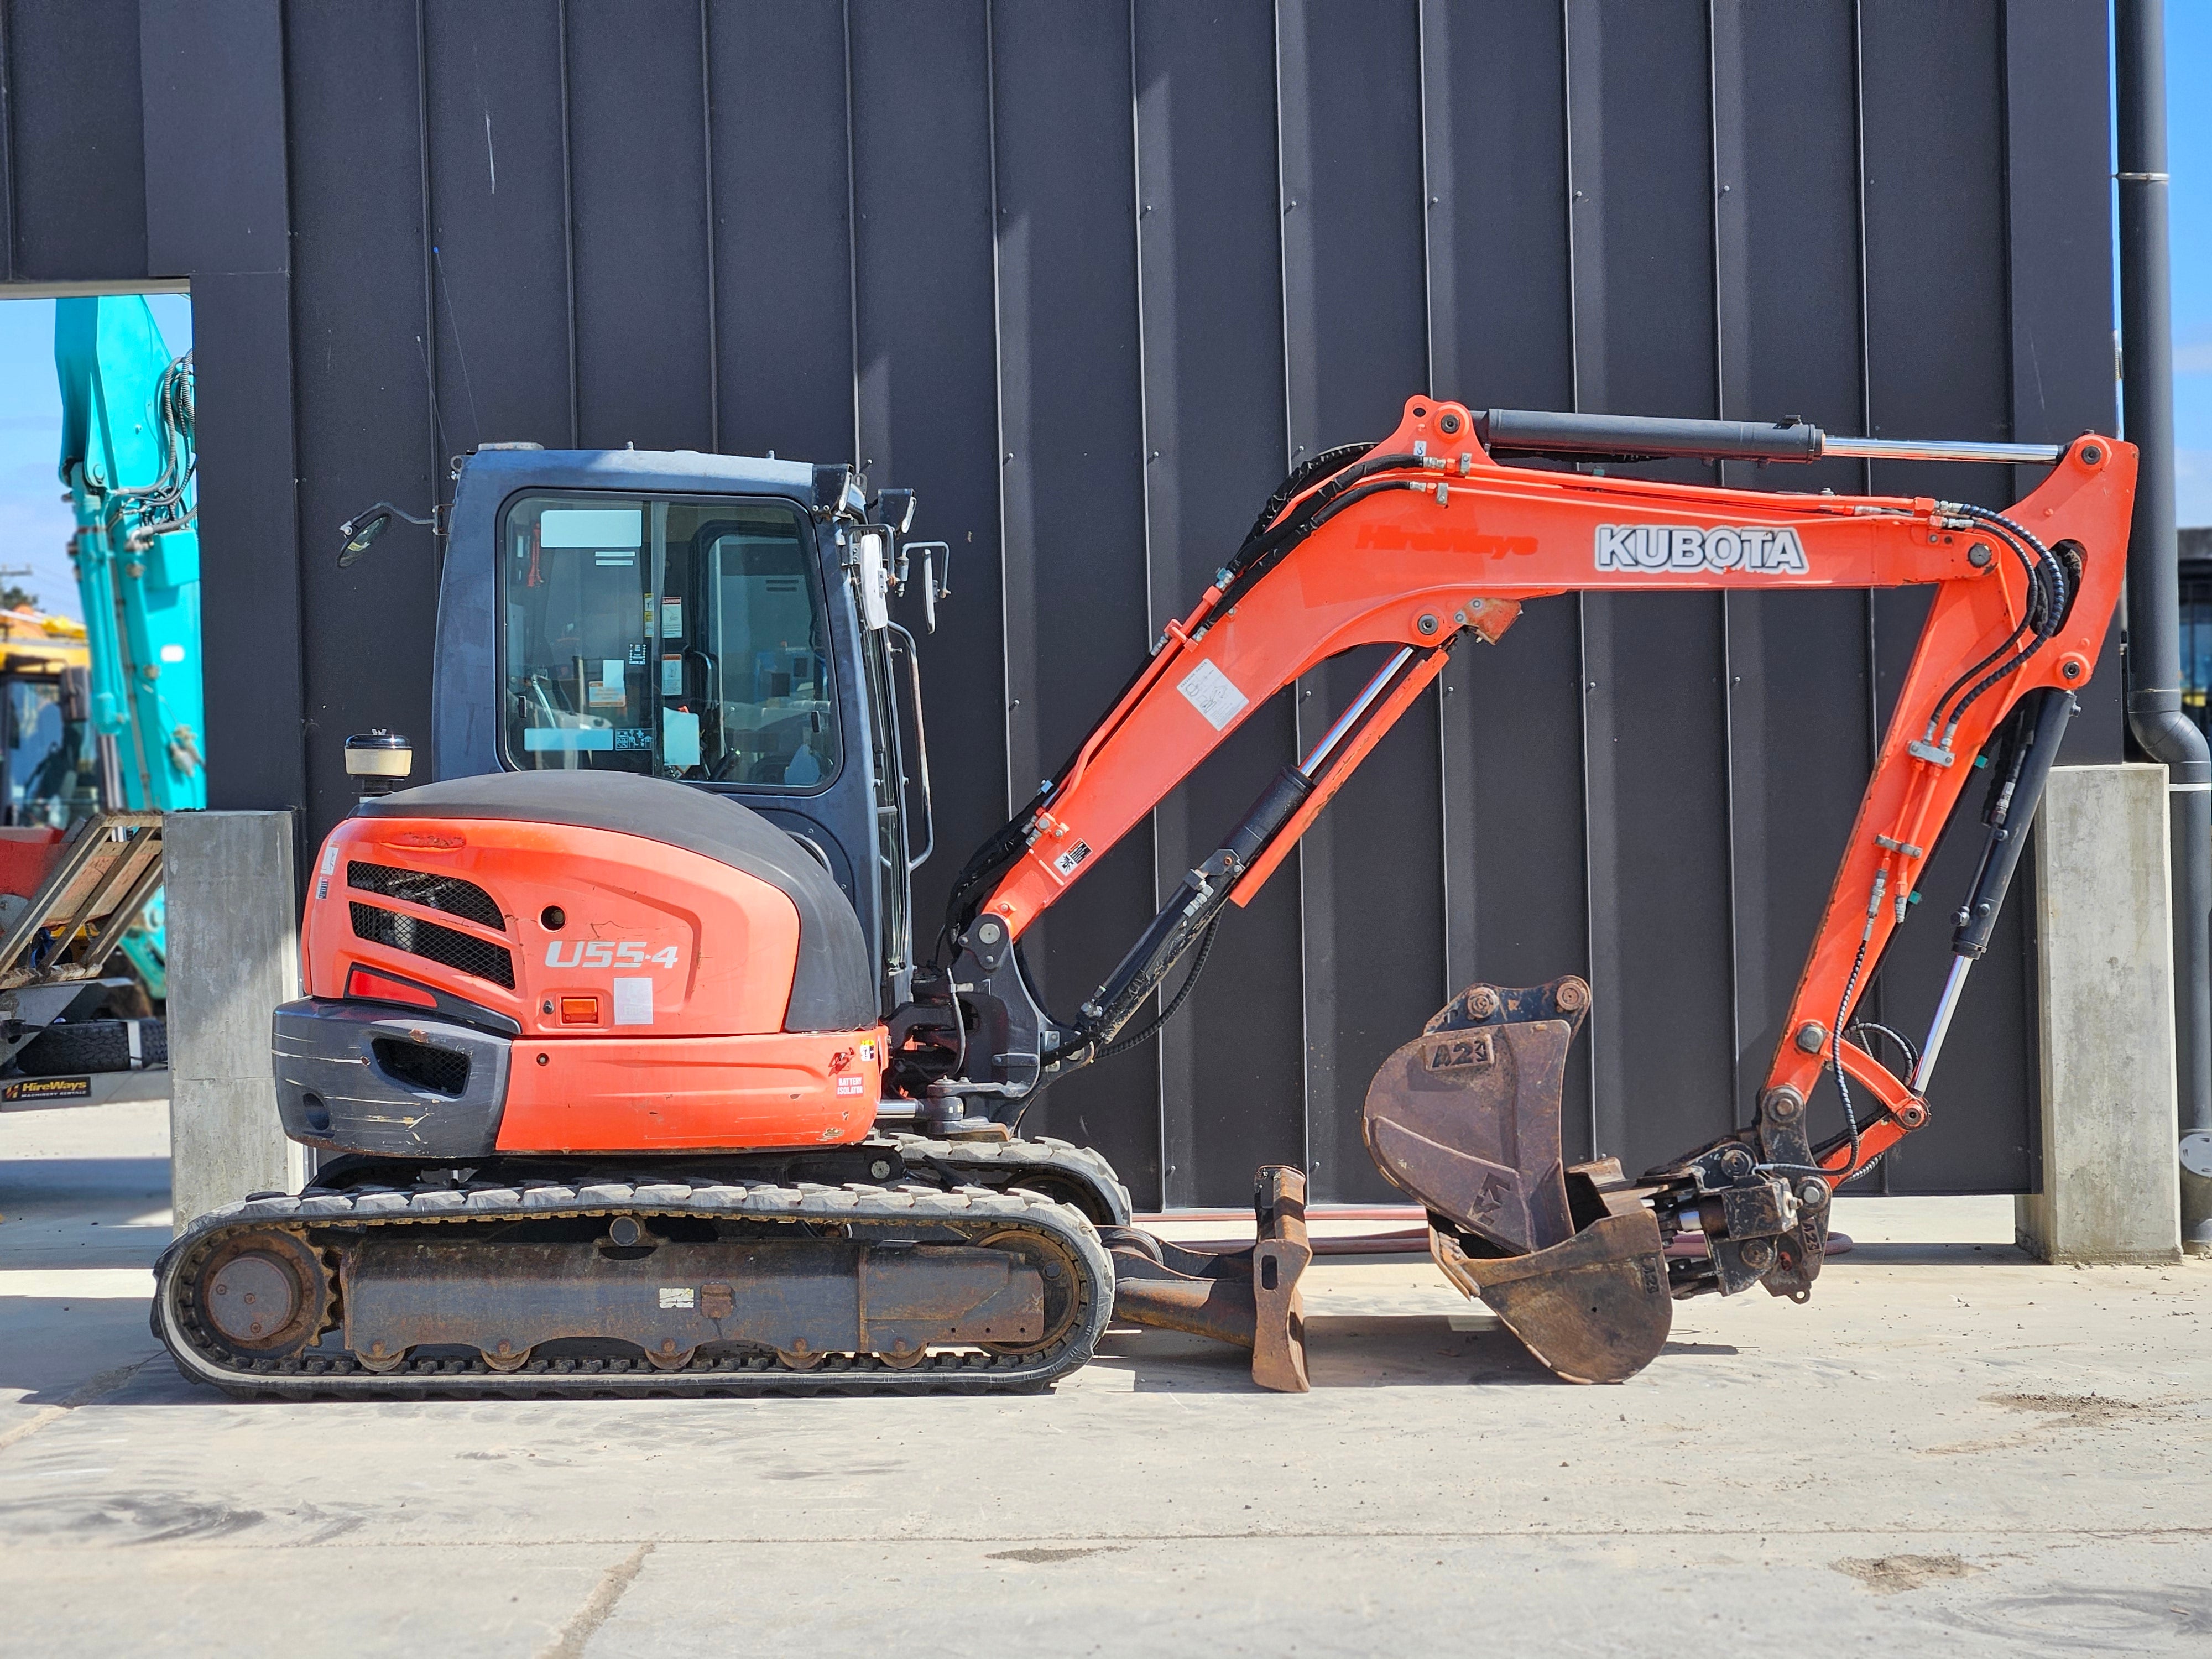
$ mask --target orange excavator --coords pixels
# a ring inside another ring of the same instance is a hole
[[[408,746],[382,732],[349,744],[366,793],[313,863],[302,935],[306,996],[276,1011],[273,1061],[286,1132],[321,1152],[303,1193],[258,1194],[190,1224],[159,1264],[152,1325],[187,1376],[250,1395],[1036,1389],[1087,1360],[1112,1314],[1241,1343],[1266,1387],[1306,1386],[1298,1274],[1310,1256],[1299,1171],[1261,1170],[1251,1251],[1198,1255],[1133,1227],[1127,1194],[1097,1152],[1018,1133],[1039,1091],[1152,1033],[1180,1005],[1230,907],[1248,902],[1360,762],[1462,647],[1497,645],[1526,605],[1568,592],[1931,587],[1933,601],[1749,1125],[1632,1178],[1611,1159],[1565,1166],[1559,1116],[1565,1056],[1592,1000],[1583,980],[1468,987],[1382,1065],[1365,1097],[1365,1138],[1379,1169],[1424,1206],[1437,1263],[1565,1378],[1623,1381],[1659,1352],[1676,1298],[1755,1287],[1803,1301],[1821,1268],[1832,1194],[1929,1118],[1929,1082],[1969,968],[1983,954],[2079,689],[2092,673],[2122,587],[2135,452],[2096,434],[2062,446],[1848,440],[1812,427],[1493,410],[1416,397],[1384,441],[1330,451],[1299,467],[1073,756],[959,872],[934,944],[915,951],[909,879],[933,843],[915,644],[889,605],[917,575],[927,613],[949,596],[946,544],[912,540],[912,493],[868,490],[850,468],[711,456],[487,446],[468,457],[446,511],[430,784],[407,788]],[[1188,874],[1105,982],[1063,1018],[1045,1011],[1022,959],[1023,934],[1273,693],[1343,652],[1381,646],[1388,659],[1340,719]],[[2042,465],[2044,482],[2007,511],[1935,499],[1753,491],[1584,470],[1659,457],[1802,463],[1838,456]],[[1854,1017],[1974,771],[1987,772],[1982,863],[1955,910],[1951,975],[1919,1045]],[[349,563],[401,513],[384,503],[343,526]],[[1826,1077],[1843,1121],[1819,1135],[1808,1109]]]

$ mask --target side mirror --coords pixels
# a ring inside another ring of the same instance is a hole
[[[338,557],[338,567],[343,569],[352,567],[390,525],[392,514],[388,509],[377,508],[339,526],[340,533],[348,538]]]
[[[907,554],[918,550],[922,554],[924,565],[922,596],[927,629],[933,634],[936,627],[936,609],[938,602],[950,597],[949,580],[950,544],[942,541],[908,543],[905,550]]]
[[[348,538],[337,560],[340,569],[353,566],[396,518],[410,524],[430,528],[434,535],[444,534],[443,507],[434,504],[429,517],[416,517],[386,501],[381,501],[338,526],[340,533]]]

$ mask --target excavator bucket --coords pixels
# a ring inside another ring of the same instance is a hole
[[[1305,1220],[1306,1182],[1303,1171],[1285,1166],[1263,1166],[1257,1174],[1255,1195],[1255,1242],[1251,1249],[1216,1255],[1184,1249],[1136,1228],[1106,1230],[1116,1272],[1115,1315],[1122,1321],[1204,1336],[1251,1350],[1253,1380],[1262,1388],[1282,1392],[1308,1392],[1303,1311],[1297,1282],[1312,1257]]]
[[[1572,1382],[1619,1382],[1637,1373],[1659,1352],[1671,1328],[1671,1300],[1657,1222],[1613,1160],[1565,1167],[1559,1123],[1566,1053],[1589,1007],[1588,984],[1572,975],[1527,989],[1474,984],[1429,1022],[1421,1037],[1397,1049],[1380,1067],[1366,1095],[1364,1121],[1368,1147],[1382,1173],[1430,1211],[1431,1255],[1462,1292],[1486,1304],[1555,1373]]]

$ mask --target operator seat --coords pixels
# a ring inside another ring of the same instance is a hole
[[[443,781],[362,800],[352,816],[452,820],[485,819],[568,824],[635,836],[704,855],[775,887],[791,900],[799,917],[797,966],[783,1028],[788,1031],[855,1030],[874,1024],[881,1016],[875,966],[854,910],[818,857],[792,836],[734,800],[695,787],[625,772],[548,770],[501,773]]]

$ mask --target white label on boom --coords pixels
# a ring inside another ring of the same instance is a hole
[[[1221,670],[1209,661],[1202,659],[1177,685],[1182,695],[1218,731],[1224,729],[1247,706],[1249,700]]]

